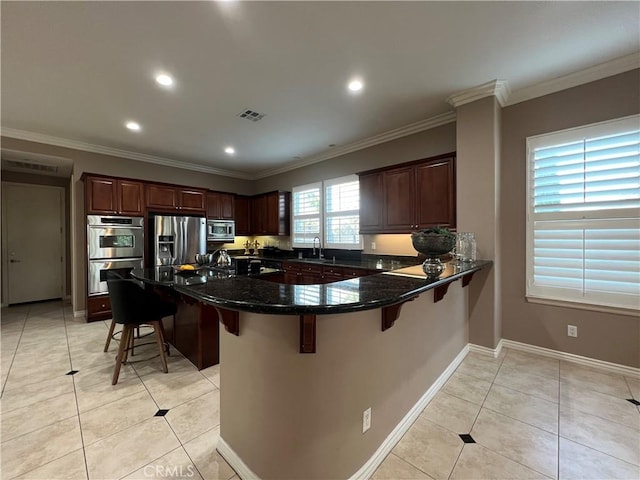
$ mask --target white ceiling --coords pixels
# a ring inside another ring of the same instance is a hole
[[[1,115],[3,134],[43,135],[191,164],[198,168],[255,178],[403,126],[452,111],[446,100],[452,94],[498,78],[507,80],[512,92],[640,51],[640,2],[109,2],[2,2]],[[153,80],[157,71],[169,71],[177,82],[172,90],[161,89]],[[345,86],[354,75],[363,78],[366,88],[358,95],[349,94]],[[255,124],[237,116],[245,107],[267,115]],[[122,126],[129,118],[140,122],[143,131],[134,134]],[[232,158],[222,151],[228,145],[234,145],[236,153]]]

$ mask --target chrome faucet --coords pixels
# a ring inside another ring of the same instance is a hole
[[[313,250],[312,255],[315,255],[315,248],[316,240],[318,240],[318,258],[321,259],[323,258],[322,250],[322,246],[320,238],[317,235],[313,240]]]

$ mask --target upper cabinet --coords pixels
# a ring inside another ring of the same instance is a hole
[[[105,214],[128,215],[136,216],[144,214],[143,195],[143,183],[129,180],[92,176],[85,176],[85,184],[86,214]]]
[[[438,226],[456,229],[455,188],[455,154],[449,154],[391,167],[360,173],[360,184],[361,205],[360,214],[360,233],[407,233],[417,229]]]
[[[201,213],[205,212],[206,191],[197,189],[158,184],[146,184],[146,205],[148,209],[169,210],[175,210],[187,212]]]
[[[378,172],[369,174],[361,174],[359,178],[360,200],[360,233],[375,233],[383,229],[382,206],[382,198],[383,173]]]
[[[235,218],[234,205],[234,195],[232,194],[217,192],[208,192],[206,199],[206,218],[217,219],[233,220]]]
[[[251,198],[247,196],[236,195],[234,201],[234,208],[235,230],[236,235],[251,235],[251,219],[250,212]]]
[[[290,235],[290,192],[275,191],[252,197],[250,209],[251,211],[251,221],[250,230],[253,235]]]

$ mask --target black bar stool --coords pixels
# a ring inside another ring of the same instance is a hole
[[[112,322],[123,325],[116,361],[112,384],[117,384],[122,363],[126,362],[133,338],[133,330],[141,325],[148,325],[153,327],[164,372],[168,372],[165,354],[165,342],[162,324],[162,318],[175,315],[177,309],[174,303],[164,301],[156,294],[145,290],[135,280],[125,279],[112,279],[107,280],[108,291],[111,303],[112,315]],[[113,332],[111,328],[108,342]]]

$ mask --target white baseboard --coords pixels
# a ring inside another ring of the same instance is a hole
[[[81,310],[79,311],[74,311],[73,314],[74,318],[86,317],[87,310]]]
[[[460,364],[469,352],[469,345],[466,345],[443,372],[423,395],[388,436],[372,456],[355,474],[350,477],[350,480],[363,479],[369,479],[391,451],[409,429],[427,405],[444,385]]]
[[[237,454],[224,440],[221,435],[218,440],[217,449],[218,452],[235,471],[242,480],[258,480],[259,478],[243,461]]]
[[[494,358],[498,358],[502,350],[503,346],[503,340],[501,339],[495,349],[493,349],[479,345],[469,343],[468,346],[470,352],[474,352],[483,354],[487,354],[493,356]]]
[[[640,376],[640,368],[637,368],[613,363],[573,354],[550,349],[505,339],[502,339],[501,342],[504,347],[558,359],[567,361],[599,369],[618,374],[637,377]]]

